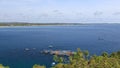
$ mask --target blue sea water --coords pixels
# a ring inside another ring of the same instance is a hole
[[[0,30],[0,63],[10,66],[12,68],[32,68],[33,65],[36,64],[46,65],[47,67],[48,68],[50,67],[53,60],[51,55],[46,55],[40,54],[40,51],[44,49],[48,49],[48,46],[51,45],[55,48],[53,49],[62,50],[69,50],[76,51],[77,48],[81,48],[83,50],[88,50],[92,56],[92,54],[95,54],[99,55],[103,52],[106,51],[109,53],[120,50],[120,24],[104,24],[100,25],[95,24],[91,25],[87,25],[71,26],[36,26],[12,27],[1,27]],[[29,51],[25,51],[25,48],[29,48],[30,49]],[[35,48],[37,49],[34,49]]]

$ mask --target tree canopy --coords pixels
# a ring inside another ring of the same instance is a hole
[[[116,52],[111,53],[113,54],[108,54],[107,52],[103,52],[102,55],[98,56],[94,55],[93,56],[89,56],[89,52],[87,51],[81,51],[79,48],[78,50],[74,55],[70,56],[68,60],[69,60],[69,64],[68,62],[67,64],[63,62],[63,63],[60,62],[53,67],[54,68],[120,68],[120,51]],[[58,56],[56,56],[58,57],[54,56],[58,59],[58,58],[62,58]],[[91,58],[88,58],[89,57]]]
[[[104,52],[99,56],[96,55],[90,56],[88,51],[83,51],[79,49],[77,49],[77,52],[72,55],[66,58],[68,58],[66,61],[65,57],[63,57],[55,55],[53,59],[57,64],[50,68],[120,68],[120,51],[114,52],[110,54],[109,54],[106,52]],[[42,66],[38,64],[34,64],[32,68],[46,68],[46,66]],[[0,63],[0,68],[11,68],[8,66],[4,66],[1,64]],[[65,63],[66,62],[68,63]]]

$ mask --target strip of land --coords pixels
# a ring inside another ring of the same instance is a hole
[[[0,22],[0,27],[7,27],[20,26],[70,26],[77,25],[75,26],[84,25],[98,25],[111,24],[120,24],[118,23],[33,23],[19,22]]]
[[[83,24],[79,23],[0,23],[0,26],[41,26],[54,25],[85,25],[82,23]]]
[[[64,25],[62,26],[67,25],[91,25],[95,24],[93,25],[98,24],[109,24],[107,23],[33,23],[19,22],[0,22],[0,27],[3,26],[54,26],[55,24],[55,26],[59,25],[57,26],[62,25],[60,26]],[[114,24],[115,24],[115,23],[114,22]]]

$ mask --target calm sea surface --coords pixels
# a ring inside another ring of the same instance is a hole
[[[50,45],[54,46],[53,49],[62,50],[69,50],[76,51],[77,48],[81,48],[83,50],[87,50],[91,53],[89,54],[95,54],[99,55],[103,52],[106,51],[109,53],[120,50],[120,24],[105,24],[101,25],[89,25],[71,26],[39,26],[33,27],[35,26],[25,27],[1,27],[0,30],[0,63],[10,66],[10,68],[32,68],[33,65],[36,64],[46,65],[48,68],[52,65],[50,64],[54,61],[52,59],[53,57],[49,55],[45,55],[41,54],[40,53],[41,50],[48,49],[49,44]],[[30,49],[29,51],[25,51],[25,48],[29,48]]]

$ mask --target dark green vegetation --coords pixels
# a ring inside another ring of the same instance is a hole
[[[101,56],[95,56],[97,55],[89,56],[89,52],[87,51],[82,51],[79,49],[77,49],[77,51],[73,56],[69,56],[68,62],[69,61],[68,63],[65,63],[66,59],[65,62],[63,57],[55,56],[54,57],[55,62],[57,62],[57,64],[53,67],[50,68],[120,68],[120,51],[116,52],[113,52],[113,53],[109,55],[107,52],[103,52]],[[37,65],[40,67],[35,67],[38,68],[43,68],[41,67],[39,66],[41,65]],[[42,67],[44,68],[46,67]]]
[[[89,56],[89,55],[88,51],[81,51],[79,48],[76,53],[77,54],[73,54],[75,55],[69,57],[69,62],[70,63],[66,64],[60,61],[60,58],[62,57],[57,57],[58,61],[57,59],[58,63],[59,64],[57,64],[52,68],[120,68],[120,51],[116,52],[113,53],[109,55],[107,52],[103,52],[101,56],[95,56],[97,55]]]
[[[77,52],[73,55],[68,57],[68,60],[65,60],[65,58],[64,57],[56,56],[55,54],[54,59],[54,60],[57,64],[54,66],[50,68],[120,68],[120,51],[114,52],[110,54],[106,53],[108,52],[103,52],[100,56],[92,55],[94,56],[89,56],[89,52],[87,51],[82,51],[79,49],[77,49]],[[32,67],[35,68],[47,68],[45,66],[41,66],[36,64]],[[0,65],[0,68],[10,68],[8,67],[9,66],[5,67],[2,65]],[[65,63],[66,61],[67,61],[67,63]]]
[[[32,67],[35,68],[47,68],[45,66],[41,66],[37,64],[36,64]]]

